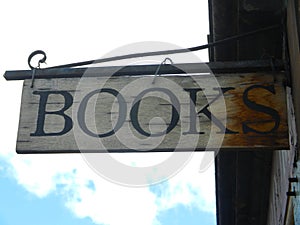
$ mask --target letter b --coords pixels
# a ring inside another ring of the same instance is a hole
[[[73,98],[71,94],[66,91],[34,91],[33,94],[36,95],[40,95],[37,123],[36,130],[35,132],[30,134],[30,136],[59,136],[65,134],[71,130],[73,126],[73,122],[71,118],[67,115],[66,116],[65,111],[71,107],[73,103]],[[64,125],[63,129],[59,132],[54,132],[46,133],[44,129],[45,123],[45,119],[47,114],[50,115],[56,115],[60,116],[64,118]],[[57,111],[47,111],[46,108],[49,95],[62,95],[64,98],[64,107],[61,109]]]

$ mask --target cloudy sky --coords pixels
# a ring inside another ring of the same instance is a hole
[[[104,180],[92,171],[79,154],[49,155],[16,155],[15,150],[22,86],[22,81],[6,81],[0,76],[0,100],[1,104],[0,129],[1,140],[0,149],[0,225],[64,225],[73,224],[88,225],[97,224],[120,225],[150,225],[201,224],[208,225],[215,224],[215,208],[214,166],[209,167],[205,172],[199,172],[199,165],[204,154],[195,154],[187,166],[175,176],[167,181],[159,184],[141,188],[124,187]],[[178,1],[143,1],[102,1],[98,0],[76,1],[32,1],[11,0],[0,2],[1,39],[0,44],[0,73],[4,74],[5,70],[15,70],[28,69],[27,58],[32,51],[42,49],[48,54],[47,67],[68,63],[100,58],[104,55],[119,47],[137,42],[156,41],[171,43],[183,47],[190,47],[205,44],[208,32],[208,9],[207,2],[202,0]],[[203,61],[207,61],[207,51],[201,51],[198,55]]]

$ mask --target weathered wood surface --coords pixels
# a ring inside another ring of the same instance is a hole
[[[24,81],[17,147],[17,153],[86,152],[100,152],[173,151],[176,147],[178,151],[194,150],[212,150],[220,147],[224,150],[237,149],[245,150],[254,149],[264,150],[289,149],[286,106],[285,79],[283,73],[250,73],[238,74],[216,75],[219,85],[207,75],[197,76],[172,76],[156,77],[153,83],[154,77],[115,77],[108,80],[104,77],[45,79],[35,79],[34,87],[30,88],[31,80]],[[192,93],[196,93],[195,107],[191,103]],[[117,98],[112,92],[107,92],[103,89],[121,93],[121,97]],[[142,97],[139,105],[135,104],[138,94]],[[176,98],[179,103],[178,109],[173,108],[171,103],[176,104]],[[220,87],[224,93],[224,103],[220,94]],[[110,132],[114,127],[118,127],[115,132]],[[150,137],[146,134],[157,134]]]

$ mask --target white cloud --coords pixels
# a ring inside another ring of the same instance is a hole
[[[15,177],[20,184],[30,192],[42,198],[53,192],[59,193],[65,201],[66,206],[79,218],[89,217],[97,224],[121,225],[125,224],[138,225],[142,224],[151,225],[159,224],[157,217],[159,213],[181,204],[187,207],[196,207],[200,210],[215,213],[214,182],[213,166],[205,173],[198,173],[201,156],[197,154],[190,162],[187,167],[167,182],[154,187],[156,189],[160,189],[160,193],[153,191],[146,187],[142,188],[133,188],[121,186],[107,181],[95,174],[85,163],[80,155],[66,154],[68,155],[15,155],[6,159],[11,163]]]
[[[97,224],[108,224],[112,225],[129,224],[155,224],[157,209],[155,202],[156,196],[146,188],[130,188],[117,185],[104,180],[93,172],[85,163],[80,155],[15,155],[9,159],[14,171],[14,175],[18,183],[24,187],[28,191],[42,198],[53,192],[59,193],[65,200],[66,206],[77,216],[81,218],[85,217],[89,217]],[[91,188],[91,183],[93,183],[94,188]]]
[[[95,223],[116,225],[127,224],[144,224],[149,225],[156,224],[157,207],[155,204],[155,195],[146,188],[128,188],[105,182],[99,180],[95,182],[96,191],[92,191],[86,187],[80,186],[75,187],[75,195],[68,201],[67,206],[75,212],[79,217],[89,216]]]
[[[162,191],[162,196],[158,200],[159,209],[163,210],[174,207],[175,205],[180,204],[191,207],[197,207],[199,210],[212,213],[215,213],[216,208],[215,201],[215,180],[214,167],[215,166],[211,165],[206,172],[199,172],[200,163],[204,154],[195,154],[192,159],[186,167],[180,172],[175,176],[168,181],[167,187],[162,187],[166,190]],[[207,153],[212,155],[214,153]]]

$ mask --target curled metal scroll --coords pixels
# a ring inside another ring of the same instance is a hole
[[[32,77],[31,86],[29,87],[33,88],[34,82],[35,77],[36,69],[40,69],[40,65],[41,63],[45,63],[47,58],[47,57],[45,52],[41,50],[37,50],[33,52],[29,55],[28,60],[28,64],[32,71]],[[37,55],[43,55],[43,59],[42,57],[38,62],[38,65],[35,67],[31,65],[31,61],[34,56],[36,56]]]
[[[38,68],[38,69],[40,68],[40,64],[43,63],[45,63],[47,58],[46,53],[44,51],[40,50],[37,50],[33,52],[29,55],[28,60],[28,64],[29,66],[32,70]],[[38,65],[39,66],[35,67],[31,65],[31,61],[34,56],[36,56],[37,55],[43,55],[43,58],[38,61]]]

